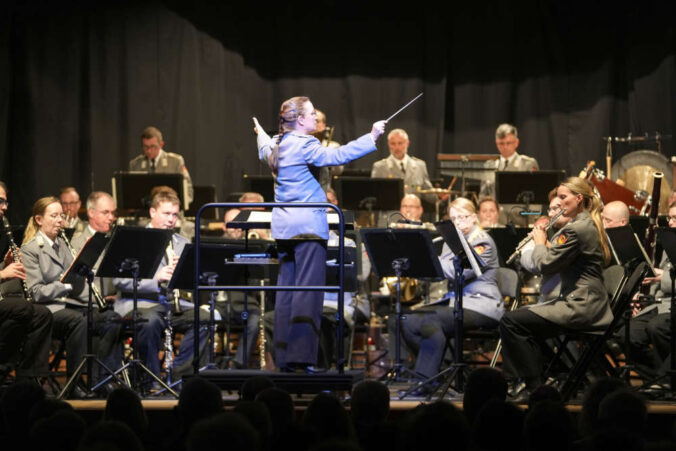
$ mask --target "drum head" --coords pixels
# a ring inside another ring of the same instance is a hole
[[[636,192],[642,191],[651,196],[653,187],[653,174],[661,171],[664,175],[661,186],[660,193],[659,214],[668,214],[668,202],[671,195],[674,184],[674,167],[667,157],[655,151],[647,150],[637,150],[626,155],[613,164],[611,171],[613,180],[622,179],[625,183],[626,187]]]

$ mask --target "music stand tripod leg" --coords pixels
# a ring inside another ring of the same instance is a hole
[[[123,381],[116,376],[116,373],[109,368],[92,352],[93,320],[93,303],[92,294],[93,272],[89,269],[86,275],[86,281],[89,287],[87,307],[86,308],[86,319],[87,323],[86,334],[86,353],[71,376],[66,383],[64,387],[57,396],[57,399],[63,399],[77,382],[85,368],[87,369],[87,379],[85,389],[87,395],[91,395],[94,391],[112,378],[119,384],[126,385]],[[108,375],[103,381],[99,382],[96,386],[92,387],[94,363],[104,370]]]

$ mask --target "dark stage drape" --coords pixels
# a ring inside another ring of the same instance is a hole
[[[208,1],[143,3],[107,2],[18,2],[0,8],[0,178],[10,184],[10,220],[24,223],[35,199],[74,184],[83,197],[93,189],[110,191],[112,171],[126,169],[129,160],[141,152],[139,135],[146,125],[155,125],[163,131],[167,150],[182,153],[196,185],[215,185],[220,198],[241,189],[241,174],[268,173],[257,160],[251,118],[254,114],[268,130],[275,130],[279,103],[292,95],[307,94],[336,128],[334,139],[345,142],[368,131],[372,122],[385,117],[421,91],[425,97],[389,125],[406,129],[411,137],[410,153],[426,160],[432,176],[437,175],[436,153],[495,153],[494,128],[501,122],[512,122],[519,128],[521,152],[536,157],[543,169],[561,168],[576,175],[590,158],[602,163],[605,151],[601,136],[673,132],[676,102],[674,15],[672,2],[567,2],[553,1],[449,2],[441,8],[434,2],[340,2],[328,1],[287,3],[255,1],[234,4]],[[360,169],[389,154],[383,138],[376,153],[353,164]],[[616,159],[636,148],[620,145],[615,148]],[[674,155],[674,140],[666,140],[663,152]]]

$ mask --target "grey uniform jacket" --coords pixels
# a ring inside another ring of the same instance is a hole
[[[162,149],[160,152],[157,165],[155,169],[156,173],[182,174],[187,182],[188,188],[188,202],[192,202],[193,198],[193,187],[190,175],[185,165],[185,162],[183,157],[177,153],[167,152]],[[143,153],[130,161],[129,166],[129,171],[134,171],[149,172],[149,161]]]
[[[510,161],[508,166],[504,169],[501,167],[502,161],[501,159],[486,161],[483,167],[497,170],[526,172],[540,169],[536,159],[523,154],[516,153]],[[495,180],[494,173],[489,171],[487,178],[481,185],[481,195],[495,197]]]
[[[560,297],[552,301],[531,307],[531,311],[548,320],[565,327],[580,330],[600,330],[609,325],[613,317],[608,301],[606,289],[604,285],[602,273],[604,262],[602,246],[597,230],[591,217],[587,212],[581,212],[566,225],[553,240],[549,249],[544,245],[536,245],[532,257],[535,264],[543,275],[560,273],[561,279]]]
[[[64,241],[58,236],[55,242],[60,246],[58,254],[39,233],[34,238],[21,246],[21,250],[26,271],[26,279],[29,290],[34,302],[46,304],[50,311],[54,312],[64,308],[65,303],[86,306],[88,298],[88,289],[82,280],[80,284],[74,286],[72,291],[65,284],[60,282],[61,277],[71,263],[73,259]]]
[[[493,240],[487,232],[476,226],[467,237],[468,244],[471,245],[487,266],[481,276],[477,278],[472,268],[463,271],[465,282],[463,293],[463,308],[477,312],[499,321],[504,312],[504,301],[497,284],[497,271],[499,264],[497,249]],[[455,276],[455,269],[453,263],[454,254],[445,243],[439,259],[443,270],[450,283],[450,290],[454,290]],[[451,293],[451,306],[454,298]]]

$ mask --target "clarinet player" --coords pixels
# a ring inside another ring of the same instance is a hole
[[[316,112],[309,98],[300,96],[290,98],[282,103],[279,114],[279,134],[270,139],[253,117],[260,161],[267,162],[276,177],[275,202],[327,202],[326,195],[319,182],[319,171],[321,167],[342,165],[375,151],[377,138],[384,132],[386,121],[375,122],[370,132],[357,139],[337,148],[324,147],[311,133],[315,131],[317,119]],[[326,209],[292,208],[273,208],[271,229],[272,237],[277,240],[280,262],[278,285],[316,286],[325,284],[326,243],[329,238]],[[275,364],[282,371],[303,371],[312,372],[316,364],[324,293],[320,291],[312,292],[305,291],[291,292],[277,292],[274,330]]]
[[[29,302],[15,281],[26,281],[26,271],[20,256],[16,262],[10,248],[0,264],[0,383],[12,369],[16,369],[16,377],[17,381],[44,376],[47,374],[50,343],[50,338],[52,331],[52,314],[46,307]],[[0,181],[0,218],[7,228],[9,224],[4,217],[8,207],[8,190],[6,184]],[[6,229],[2,232],[7,234],[9,239],[10,230]]]

